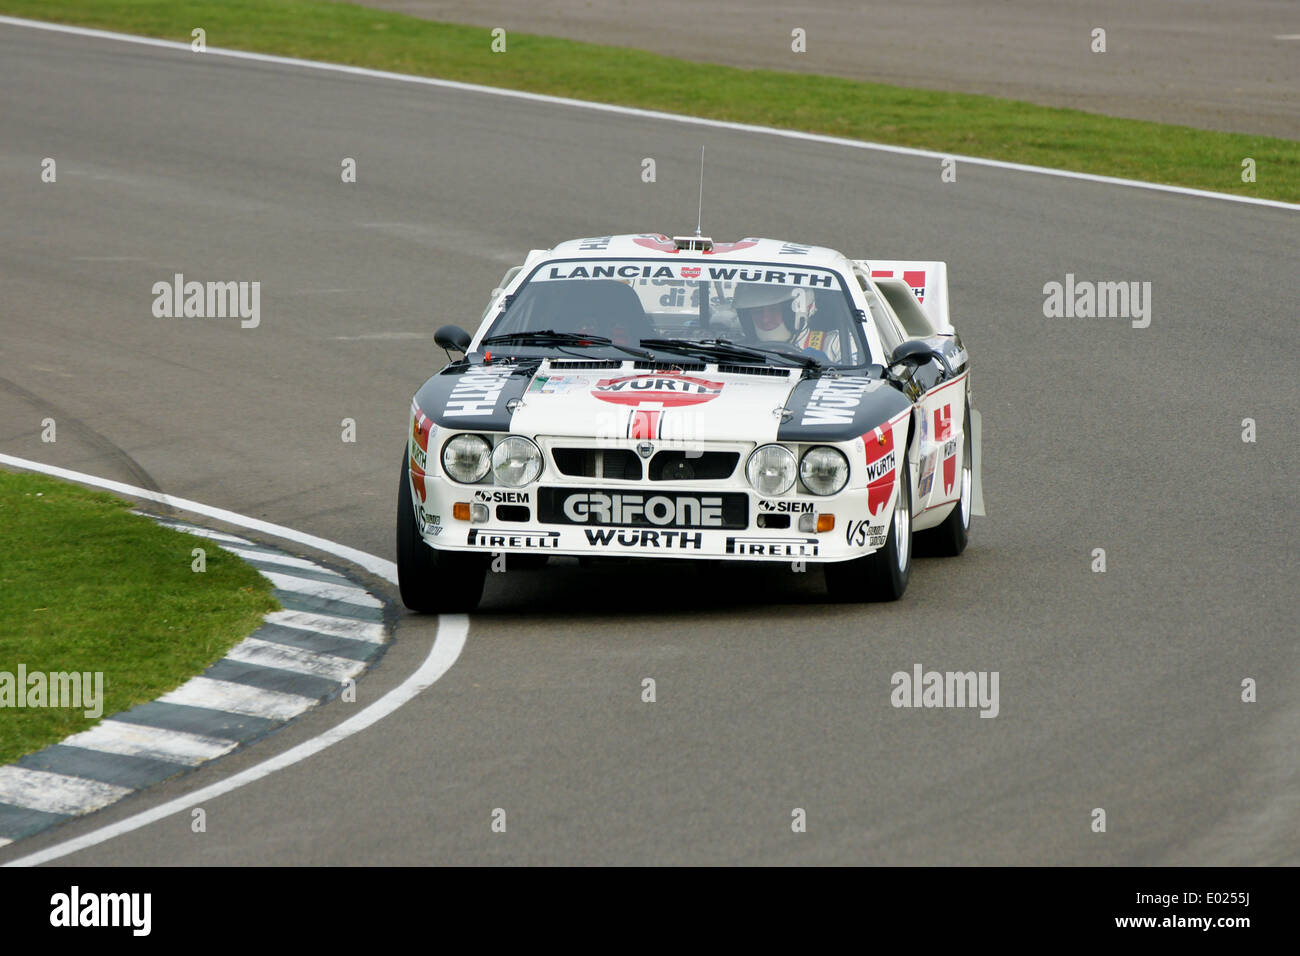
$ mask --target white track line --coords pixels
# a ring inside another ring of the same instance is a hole
[[[141,725],[113,719],[106,719],[91,729],[64,739],[59,744],[109,753],[148,758],[192,766],[223,755],[238,746],[238,741],[220,739],[186,732]]]
[[[105,842],[245,786],[317,754],[336,743],[362,731],[400,708],[447,673],[461,655],[470,627],[466,614],[439,615],[436,639],[421,666],[396,687],[352,717],[313,738],[233,776],[124,819],[6,863],[5,866],[32,866],[48,862]],[[172,507],[303,544],[354,563],[395,584],[397,580],[395,564],[350,547],[247,516],[90,475],[0,453],[0,463],[166,504]]]
[[[2,848],[13,842],[11,839],[7,838],[0,837],[0,848]]]
[[[0,24],[168,49],[196,57],[224,57],[469,92],[655,120],[737,131],[935,160],[954,159],[969,165],[1203,198],[1300,211],[1299,204],[1057,169],[817,134],[738,123],[493,87],[475,84],[253,52],[209,47],[201,54],[194,53],[188,42],[171,41],[4,16],[0,16]]]
[[[333,584],[271,571],[261,570],[261,574],[272,582],[275,588],[289,592],[299,593],[316,598],[337,601],[363,607],[383,608],[382,602],[361,588]]]
[[[311,651],[289,645],[280,644],[250,637],[239,643],[225,656],[229,659],[250,664],[279,669],[301,674],[325,678],[340,683],[354,676],[366,667],[366,662]]]
[[[331,636],[366,641],[372,643],[383,643],[385,636],[384,627],[380,624],[339,617],[292,610],[273,612],[264,617],[264,622],[309,631],[327,634]]]
[[[33,770],[12,766],[0,766],[0,802],[24,808],[57,814],[83,814],[107,805],[132,792],[130,788],[122,787],[82,778],[44,771]]]
[[[159,702],[198,707],[279,721],[288,720],[299,715],[317,704],[317,700],[300,695],[265,689],[249,685],[199,676],[191,679],[180,687],[158,698]]]

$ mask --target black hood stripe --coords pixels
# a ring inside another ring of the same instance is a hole
[[[440,427],[451,429],[469,429],[487,431],[509,431],[516,399],[522,399],[541,362],[492,364],[464,363],[450,366],[428,380],[415,395],[416,404]]]
[[[907,398],[882,379],[844,376],[824,376],[802,380],[796,385],[785,405],[791,415],[778,427],[777,440],[782,442],[845,441],[859,436],[909,410],[911,405]]]

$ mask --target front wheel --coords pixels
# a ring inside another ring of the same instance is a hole
[[[398,494],[396,542],[399,589],[405,607],[420,613],[468,612],[476,608],[481,598],[487,567],[487,555],[435,550],[425,543],[417,527],[410,485],[408,457],[404,452]]]
[[[842,562],[829,563],[824,566],[827,590],[832,600],[848,602],[881,602],[898,600],[905,591],[909,580],[912,554],[911,491],[909,464],[905,454],[901,456],[899,493],[885,545],[873,554]]]

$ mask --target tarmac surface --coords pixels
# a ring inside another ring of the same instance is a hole
[[[180,814],[63,859],[66,864],[582,863],[1209,864],[1300,863],[1300,652],[1295,643],[1297,417],[1296,212],[961,165],[953,184],[928,160],[484,95],[0,26],[0,300],[0,451],[166,491],[392,557],[396,486],[411,393],[443,360],[431,332],[446,321],[473,326],[499,276],[528,250],[578,236],[694,228],[698,147],[709,147],[704,230],[719,239],[763,235],[834,246],[858,257],[946,259],[955,321],[972,356],[975,404],[983,413],[986,505],[963,557],[918,560],[905,599],[885,606],[825,605],[818,574],[690,567],[581,569],[574,563],[492,577],[458,662],[435,684],[383,721],[309,759],[212,801],[201,836]],[[326,703],[257,745],[1,851],[0,862],[88,831],[227,776],[335,725],[401,681],[427,656],[438,622],[404,613],[388,653],[358,685],[358,704]],[[999,672],[1001,713],[891,707],[891,674],[913,668]],[[1044,286],[1075,278],[1151,282],[1152,322],[1044,318]],[[154,318],[152,285],[185,278],[261,282],[261,321]],[[642,157],[658,158],[658,183],[640,182]],[[343,158],[357,159],[357,183],[339,181]],[[1258,681],[1258,703],[1241,702],[1243,679]],[[41,442],[42,419],[57,419],[57,442]],[[656,679],[657,703],[641,702],[642,679]],[[57,159],[57,182],[41,182],[44,157]],[[807,811],[807,833],[791,832],[793,809]],[[491,832],[494,809],[507,810],[508,832]],[[341,442],[342,419],[356,420],[356,443]],[[1244,418],[1257,422],[1257,442],[1241,441]],[[1092,832],[1093,809],[1106,810],[1107,832]],[[1095,548],[1106,549],[1107,572],[1092,572]]]

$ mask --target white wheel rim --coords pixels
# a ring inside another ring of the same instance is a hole
[[[900,488],[899,499],[895,508],[893,522],[898,565],[899,572],[904,572],[907,567],[910,548],[910,496],[904,494],[906,488]]]
[[[967,461],[963,463],[960,505],[963,528],[968,528],[970,524],[971,506],[972,471],[971,464],[967,455]]]

